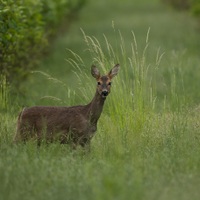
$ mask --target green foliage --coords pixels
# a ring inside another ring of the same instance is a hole
[[[177,9],[184,10],[182,9],[187,9],[191,6],[190,5],[191,0],[162,0],[162,1],[171,5],[175,8]]]
[[[6,80],[6,76],[2,74],[0,76],[0,111],[1,111],[7,108],[8,104],[8,103],[9,87]]]
[[[190,10],[195,16],[199,17],[200,15],[200,1],[198,0],[161,0],[164,2],[168,4],[169,4],[175,8],[179,10]]]
[[[0,74],[4,74],[9,82],[13,82],[18,84],[22,80],[26,77],[28,72],[35,66],[37,62],[39,57],[43,54],[48,44],[48,40],[50,36],[54,36],[57,31],[58,33],[58,28],[61,23],[64,19],[69,21],[70,16],[75,13],[86,0],[79,0],[75,1],[67,0],[60,0],[56,1],[52,0],[25,0],[27,1],[19,0],[7,0],[5,1],[1,0],[0,3],[0,61],[1,59],[0,68]]]
[[[0,34],[1,42],[1,60],[2,60],[0,69],[2,74],[5,74],[9,79],[9,81],[16,77],[18,81],[27,74],[27,72],[35,63],[35,58],[42,52],[43,48],[46,43],[44,36],[44,24],[41,19],[42,19],[41,10],[41,6],[33,1],[14,1],[10,0],[5,2],[1,1],[1,11],[0,16],[1,30]]]
[[[193,0],[193,3],[191,7],[191,10],[194,14],[195,15],[200,18],[200,1],[198,0]]]

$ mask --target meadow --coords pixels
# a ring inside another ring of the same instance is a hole
[[[200,73],[198,68],[200,64],[199,49],[199,34],[194,18],[183,12],[176,12],[162,4],[157,0],[150,1],[144,0],[130,1],[103,1],[89,2],[82,11],[79,20],[70,27],[67,34],[63,33],[53,43],[50,54],[41,62],[37,70],[33,71],[30,77],[22,86],[26,96],[20,95],[13,97],[8,94],[7,109],[0,114],[0,199],[5,200],[30,199],[55,199],[86,200],[119,199],[178,200],[199,199],[200,193],[200,111],[199,102],[200,94],[198,89]],[[113,80],[111,93],[106,100],[103,112],[98,123],[98,129],[91,143],[91,153],[86,153],[80,148],[72,151],[69,146],[56,143],[47,146],[44,142],[39,149],[33,141],[26,144],[13,145],[12,141],[15,131],[15,127],[18,113],[23,106],[42,105],[53,105],[66,106],[82,104],[86,104],[93,98],[95,91],[95,81],[90,74],[90,68],[92,64],[97,65],[103,74],[119,62],[121,67],[117,77]]]

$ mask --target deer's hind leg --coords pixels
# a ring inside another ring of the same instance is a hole
[[[38,135],[41,135],[37,133],[40,131],[35,129],[34,125],[30,125],[29,123],[23,122],[18,121],[16,131],[16,133],[14,137],[13,141],[15,144],[21,142],[26,143],[28,140],[33,139],[33,140],[38,138]]]
[[[15,134],[13,142],[15,143],[24,142],[24,143],[31,137],[29,136],[33,134],[32,133],[31,129],[27,127],[20,124],[18,124],[17,127],[16,134]]]

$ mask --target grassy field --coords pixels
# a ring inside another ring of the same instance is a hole
[[[79,20],[73,24],[67,34],[63,33],[54,43],[50,55],[43,60],[37,71],[33,72],[23,87],[26,92],[26,98],[21,96],[10,98],[9,111],[0,113],[0,200],[35,199],[73,199],[92,199],[119,199],[178,200],[198,200],[200,195],[200,109],[199,104],[200,94],[198,90],[200,72],[198,68],[200,64],[199,49],[199,33],[197,29],[195,19],[185,13],[177,13],[161,4],[157,0],[149,1],[134,1],[129,0],[121,1],[103,1],[91,2],[83,9]],[[24,106],[39,105],[63,105],[86,104],[91,100],[95,92],[95,82],[90,73],[90,67],[92,63],[96,64],[104,74],[116,63],[120,63],[121,67],[119,74],[113,81],[111,93],[106,101],[103,112],[98,124],[98,130],[92,141],[91,152],[87,154],[80,149],[73,151],[67,146],[55,143],[48,146],[44,144],[38,149],[33,141],[16,146],[12,145],[18,111]]]

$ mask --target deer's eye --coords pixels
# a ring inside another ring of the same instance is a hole
[[[109,82],[108,85],[111,85],[111,82]]]
[[[101,83],[99,82],[96,83],[99,85],[101,85]]]

